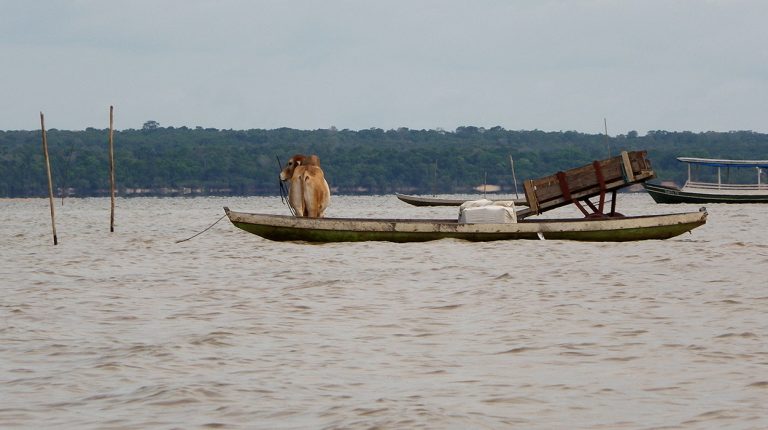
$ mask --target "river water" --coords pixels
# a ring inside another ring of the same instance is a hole
[[[537,429],[768,428],[768,205],[710,205],[708,223],[689,234],[664,241],[601,244],[553,241],[466,242],[451,240],[411,244],[377,242],[316,245],[270,242],[235,228],[225,219],[192,240],[175,243],[205,229],[223,215],[223,205],[239,211],[289,213],[277,197],[241,198],[134,198],[117,200],[115,233],[109,233],[109,198],[56,200],[57,246],[53,246],[48,199],[0,199],[0,428],[126,429],[313,429],[334,428],[427,429],[504,428]],[[457,208],[416,208],[388,196],[334,196],[327,216],[452,217]],[[699,209],[692,205],[655,205],[646,194],[621,194],[618,204],[624,214],[668,213]]]

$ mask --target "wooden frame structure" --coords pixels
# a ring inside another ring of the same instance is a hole
[[[587,218],[622,216],[616,212],[616,194],[617,190],[634,184],[644,182],[656,177],[646,156],[646,151],[623,151],[619,156],[597,161],[590,164],[537,179],[526,180],[524,184],[525,195],[529,208],[516,212],[519,219],[534,215],[573,203]],[[612,198],[609,213],[605,211],[606,195],[610,191]],[[589,199],[596,196],[600,196],[597,205]]]

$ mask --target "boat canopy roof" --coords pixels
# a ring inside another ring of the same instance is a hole
[[[742,168],[755,167],[768,168],[768,160],[739,160],[717,159],[696,158],[682,157],[678,157],[677,160],[685,163],[718,167],[733,167]]]

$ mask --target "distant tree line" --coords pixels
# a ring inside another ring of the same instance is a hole
[[[513,158],[519,185],[523,179],[543,176],[618,154],[622,150],[647,150],[658,179],[682,183],[687,175],[685,166],[675,160],[678,156],[745,159],[768,159],[768,135],[749,131],[692,133],[684,132],[650,131],[641,137],[636,131],[608,138],[604,135],[574,132],[514,131],[501,128],[460,127],[453,131],[373,128],[359,131],[330,129],[304,130],[285,128],[274,129],[222,130],[210,128],[162,127],[155,121],[148,121],[142,129],[116,131],[114,135],[118,194],[122,196],[170,194],[274,195],[278,194],[278,156],[283,163],[294,153],[318,154],[328,181],[336,194],[383,194],[395,192],[432,193],[463,193],[482,183],[501,185],[504,192],[511,192],[513,183],[509,157]],[[83,131],[49,130],[47,135],[56,195],[93,196],[107,195],[109,190],[107,130],[89,128]],[[40,130],[32,131],[0,131],[0,197],[31,197],[47,195],[47,179],[45,174]]]

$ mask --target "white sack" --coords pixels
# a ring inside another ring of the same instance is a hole
[[[477,200],[466,202],[460,206],[459,217],[459,223],[475,223],[479,224],[498,223],[517,223],[517,218],[515,212],[514,203],[510,201],[502,202],[493,202],[489,200]]]

